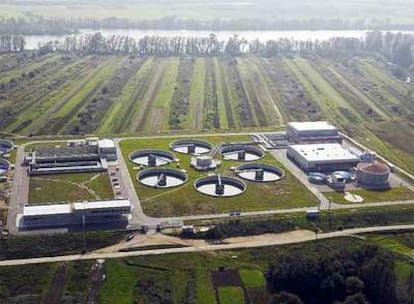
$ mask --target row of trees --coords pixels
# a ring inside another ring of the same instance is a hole
[[[127,36],[113,36],[106,38],[100,33],[76,36],[68,36],[62,43],[55,41],[39,46],[40,52],[46,53],[56,51],[95,54],[130,54],[140,56],[157,55],[155,56],[184,55],[203,56],[225,54],[236,56],[244,54],[252,54],[260,56],[272,56],[301,53],[327,56],[348,55],[377,52],[383,55],[390,61],[402,67],[410,67],[414,62],[414,36],[400,33],[372,31],[363,39],[338,37],[323,41],[315,40],[303,41],[285,38],[263,42],[259,40],[249,41],[236,35],[225,41],[219,41],[213,33],[208,37],[193,37],[195,38],[147,36],[137,40]]]
[[[77,54],[90,54],[113,55],[120,54],[136,56],[180,56],[184,55],[191,56],[202,56],[226,54],[226,55],[239,56],[245,54],[270,57],[279,55],[310,54],[325,56],[351,56],[362,53],[380,53],[388,60],[399,66],[407,68],[414,64],[414,36],[400,33],[383,33],[379,31],[370,32],[364,39],[338,37],[323,41],[315,40],[304,41],[285,38],[263,42],[257,39],[250,41],[236,35],[225,41],[220,41],[213,33],[208,37],[195,37],[191,38],[178,36],[174,37],[147,36],[137,40],[127,36],[114,35],[108,38],[104,37],[101,33],[67,36],[63,42],[52,41],[39,45],[39,52],[43,54],[58,51]],[[0,35],[0,53],[17,52],[24,51],[25,41],[23,36],[13,35]]]
[[[101,19],[87,18],[46,18],[28,13],[24,18],[4,18],[0,19],[0,34],[52,34],[61,35],[75,32],[79,29],[148,29],[152,30],[156,29],[167,30],[206,30],[211,31],[230,30],[234,30],[238,31],[243,30],[361,30],[379,28],[386,30],[401,30],[414,29],[414,24],[402,25],[395,25],[391,24],[386,20],[372,20],[368,22],[364,20],[324,19],[323,18],[303,19],[292,20],[288,19],[281,19],[267,20],[243,18],[244,19],[219,19],[205,20],[181,18],[172,16],[159,19],[150,19],[134,20],[123,18],[105,18]]]
[[[23,36],[17,35],[1,35],[0,38],[0,54],[15,52],[23,52],[25,47],[25,40]]]

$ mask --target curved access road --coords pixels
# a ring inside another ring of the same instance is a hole
[[[286,239],[278,239],[274,241],[251,241],[243,243],[231,244],[206,245],[200,246],[175,248],[148,250],[125,252],[101,253],[94,253],[94,252],[83,255],[82,254],[51,257],[47,257],[24,259],[8,260],[0,261],[0,266],[11,266],[59,262],[85,260],[121,258],[127,257],[153,255],[157,255],[177,253],[202,252],[204,251],[227,250],[260,247],[283,245],[296,243],[300,243],[312,241],[316,239],[325,239],[348,236],[352,236],[356,234],[375,232],[407,230],[414,230],[414,224],[409,225],[377,226],[370,227],[349,229],[339,231],[324,233],[320,233],[314,236],[310,235],[299,236]]]

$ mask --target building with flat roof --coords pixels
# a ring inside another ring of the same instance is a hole
[[[92,140],[72,141],[68,141],[67,146],[45,147],[41,147],[26,153],[24,161],[28,168],[29,175],[55,174],[66,173],[99,172],[103,172],[107,170],[107,161],[117,161],[117,153],[114,141],[109,139],[96,140],[94,137]]]
[[[102,224],[116,222],[124,220],[127,221],[127,217],[131,211],[131,204],[129,200],[111,200],[109,201],[81,202],[77,203],[47,204],[49,205],[25,205],[22,213],[17,215],[17,224],[19,229],[29,229],[44,228],[59,227],[80,226],[83,224],[93,224],[98,223]]]
[[[287,137],[290,142],[303,144],[304,143],[324,143],[341,142],[342,138],[339,133],[337,128],[325,121],[317,121],[315,122],[289,122],[287,125],[287,129],[286,133]]]
[[[312,144],[290,145],[287,149],[287,157],[294,162],[303,170],[307,172],[311,171],[322,172],[341,170],[348,170],[356,166],[359,161],[359,157],[348,150],[343,148],[339,143],[330,143],[326,144]]]

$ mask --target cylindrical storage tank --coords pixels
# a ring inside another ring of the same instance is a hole
[[[0,154],[10,154],[14,147],[14,143],[8,140],[4,139],[0,139]]]
[[[358,167],[357,174],[358,183],[375,188],[379,188],[384,187],[389,185],[388,178],[389,180],[390,168],[386,164],[379,162],[373,162],[371,163],[362,163],[358,164],[357,169]]]

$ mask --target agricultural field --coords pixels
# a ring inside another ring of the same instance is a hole
[[[235,57],[162,57],[134,58],[123,56],[93,56],[73,57],[57,54],[38,56],[26,55],[7,55],[0,57],[0,67],[3,71],[0,77],[0,128],[6,133],[30,136],[35,135],[122,134],[197,133],[203,132],[273,130],[289,121],[326,119],[339,126],[341,130],[409,172],[414,173],[414,157],[412,145],[414,105],[413,101],[414,85],[395,77],[387,64],[369,57],[356,57],[349,60],[337,61],[315,57],[260,58],[251,56]]]
[[[114,198],[112,187],[107,173],[81,173],[77,174],[68,174],[48,175],[34,176],[30,177],[29,186],[29,194],[28,201],[31,205],[55,202],[69,202],[92,201],[111,199]]]
[[[300,1],[291,1],[287,3],[281,0],[267,1],[248,1],[232,0],[207,2],[203,1],[192,1],[190,6],[187,0],[167,4],[163,1],[153,1],[149,2],[143,1],[134,2],[130,1],[119,1],[109,0],[104,3],[96,1],[59,1],[51,0],[45,1],[34,0],[30,1],[4,1],[0,6],[0,17],[24,17],[28,15],[42,16],[46,18],[75,18],[100,19],[113,17],[126,18],[131,20],[142,19],[149,20],[170,17],[180,17],[185,19],[210,20],[221,18],[225,20],[234,19],[294,19],[307,20],[313,18],[325,19],[334,17],[339,19],[358,20],[365,19],[388,20],[392,23],[411,24],[414,13],[410,6],[411,2],[407,0],[401,0],[396,2],[360,1],[354,0],[344,3],[340,1],[314,1],[310,4],[305,5]]]
[[[105,280],[100,284],[95,284],[94,279],[99,270],[94,261],[89,261],[4,267],[0,268],[0,287],[3,292],[2,297],[11,300],[23,300],[41,303],[53,296],[58,300],[70,302],[84,302],[94,296],[98,303],[195,303],[199,304],[254,303],[270,303],[272,295],[271,290],[267,288],[265,275],[270,263],[276,266],[287,260],[296,272],[301,262],[305,268],[296,275],[304,275],[311,271],[313,265],[334,271],[335,260],[342,266],[344,261],[339,261],[334,258],[339,256],[349,263],[358,256],[364,264],[381,254],[393,252],[394,254],[387,255],[389,263],[394,266],[393,274],[400,284],[409,284],[413,266],[409,264],[407,256],[395,248],[404,246],[412,249],[413,245],[406,245],[404,240],[412,237],[412,233],[398,233],[394,239],[400,245],[379,243],[380,239],[389,238],[388,234],[374,234],[364,235],[365,240],[353,238],[341,238],[303,244],[224,251],[175,254],[134,257],[121,259],[107,259],[101,269],[105,275]],[[363,269],[361,263],[353,263],[358,270]],[[322,264],[315,264],[324,257]]]
[[[173,163],[165,167],[185,169],[190,179],[184,185],[170,190],[150,188],[139,183],[135,178],[138,172],[137,165],[128,160],[128,155],[136,150],[149,149],[158,149],[169,150],[169,144],[178,138],[171,137],[169,138],[156,138],[125,140],[120,142],[123,156],[127,163],[128,169],[145,214],[156,217],[186,215],[228,212],[230,210],[239,210],[246,211],[289,208],[310,206],[314,206],[317,200],[292,174],[285,169],[286,177],[276,183],[262,183],[246,182],[247,186],[246,192],[239,196],[230,198],[219,198],[211,197],[198,193],[193,187],[193,183],[196,179],[207,175],[208,173],[199,172],[190,167],[190,155],[175,153],[179,160],[179,164]],[[249,136],[210,136],[196,138],[205,140],[214,145],[236,142],[250,142]],[[215,171],[227,176],[236,176],[230,168],[242,164],[241,162],[224,160],[217,154],[215,158],[222,161],[221,166]],[[283,166],[268,153],[259,162],[283,168]]]

